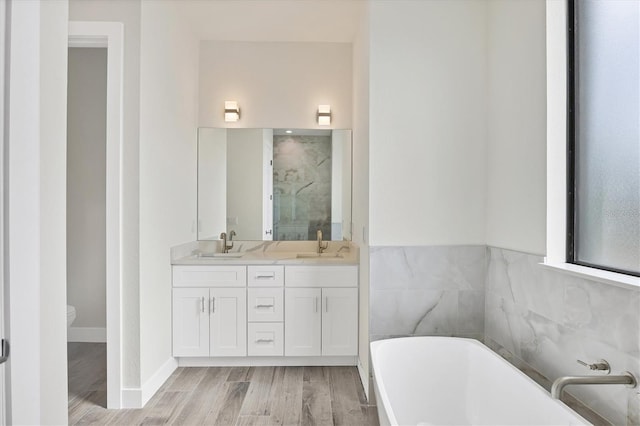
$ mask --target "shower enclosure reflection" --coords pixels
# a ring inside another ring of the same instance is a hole
[[[221,231],[235,231],[238,240],[314,240],[319,228],[327,240],[351,239],[351,130],[234,129],[200,128],[198,135],[198,240],[217,239]]]

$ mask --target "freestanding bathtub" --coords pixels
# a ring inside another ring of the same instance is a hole
[[[471,339],[444,337],[407,337],[371,342],[371,352],[380,425],[590,425],[587,421],[570,409],[560,401],[552,398],[547,391],[480,342]]]

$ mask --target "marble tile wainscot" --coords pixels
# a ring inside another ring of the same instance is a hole
[[[381,247],[370,247],[370,269],[371,289],[370,312],[370,333],[372,341],[383,338],[414,335],[439,335],[475,338],[482,341],[484,334],[484,310],[486,259],[486,246],[437,246]]]
[[[576,359],[591,361],[606,359],[611,364],[613,372],[629,371],[638,377],[640,373],[640,289],[626,289],[572,276],[540,267],[543,257],[514,251],[490,247],[488,251],[489,259],[486,280],[485,341],[491,346],[501,348],[503,356],[521,360],[542,376],[551,380],[564,375],[586,375],[591,373],[577,363]],[[614,425],[640,425],[640,390],[619,386],[590,386],[570,386],[567,391]]]

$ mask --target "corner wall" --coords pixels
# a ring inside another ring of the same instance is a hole
[[[177,2],[143,2],[141,9],[140,106],[140,219],[140,278],[140,377],[143,398],[152,383],[162,383],[165,377],[157,376],[169,373],[171,362],[171,280],[170,247],[196,240],[196,223],[198,75],[199,44],[197,39],[181,15],[181,5]]]
[[[369,11],[367,6],[359,23],[359,27],[352,47],[353,73],[353,90],[352,94],[353,110],[352,159],[352,223],[350,224],[352,240],[359,248],[359,342],[358,346],[360,375],[367,398],[370,398],[369,335],[369,242],[367,233],[369,228],[369,86],[369,60],[370,46]]]
[[[370,189],[370,245],[375,246],[415,246],[485,244],[486,147],[486,3],[482,1],[431,1],[381,0],[370,2]]]

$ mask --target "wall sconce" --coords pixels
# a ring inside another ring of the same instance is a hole
[[[319,105],[318,108],[317,117],[317,121],[319,125],[330,125],[331,123],[331,114],[330,105]]]
[[[225,101],[225,111],[224,116],[225,122],[235,122],[239,120],[240,116],[240,112],[237,101]]]

